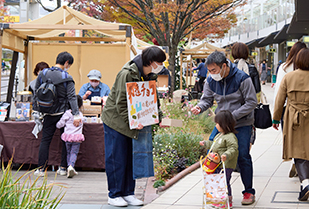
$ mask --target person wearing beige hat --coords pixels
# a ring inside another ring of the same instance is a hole
[[[100,81],[100,80],[102,76],[100,71],[94,69],[90,71],[87,76],[89,78],[89,82],[83,85],[78,93],[82,98],[84,100],[88,99],[91,100],[91,97],[98,96],[102,98],[102,102],[103,101],[103,97],[108,96],[110,92],[110,88],[105,84],[101,82]]]

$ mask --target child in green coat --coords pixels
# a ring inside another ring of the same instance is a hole
[[[232,195],[230,183],[231,175],[233,171],[236,167],[238,155],[238,141],[235,135],[237,132],[235,129],[236,122],[232,114],[227,110],[222,110],[216,114],[214,120],[216,124],[216,127],[220,133],[215,136],[214,141],[205,140],[198,143],[202,146],[206,146],[205,147],[207,151],[212,145],[212,150],[210,151],[217,153],[221,156],[221,161],[225,162],[225,168],[227,182],[228,192],[230,207],[232,206]],[[221,168],[217,168],[216,173],[220,172]]]

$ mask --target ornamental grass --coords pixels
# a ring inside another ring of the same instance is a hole
[[[12,173],[12,159],[7,163],[6,169],[2,163],[1,177],[0,192],[0,208],[7,209],[39,209],[48,208],[53,209],[57,207],[65,194],[64,188],[66,188],[64,184],[56,183],[47,183],[47,174],[43,177],[34,177],[34,171],[28,171],[23,174],[19,176],[21,167],[16,171],[14,175]],[[59,190],[56,192],[54,192],[55,185]]]

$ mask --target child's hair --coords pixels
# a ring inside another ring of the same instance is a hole
[[[236,122],[233,116],[230,111],[226,110],[220,110],[216,115],[214,119],[215,123],[218,123],[222,129],[225,135],[226,134],[231,132],[235,134],[237,133],[237,132],[235,128]]]
[[[81,108],[83,105],[83,100],[81,96],[79,95],[77,95],[77,103],[79,108]]]

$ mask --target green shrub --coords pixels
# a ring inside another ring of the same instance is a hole
[[[2,171],[0,187],[0,208],[13,209],[31,209],[56,208],[64,196],[65,194],[63,191],[64,186],[58,183],[54,183],[48,184],[46,175],[43,179],[43,181],[38,180],[43,177],[38,177],[34,179],[30,179],[33,175],[33,171],[29,171],[25,173],[18,178],[17,177],[19,170],[13,175],[12,174],[11,165],[12,167],[12,160],[10,160],[6,168],[2,164]],[[55,197],[51,198],[52,192],[54,186],[60,186],[60,191]]]
[[[160,101],[164,117],[167,117],[171,119],[179,119],[183,121],[183,127],[175,127],[161,128],[158,126],[153,126],[153,150],[155,174],[157,180],[166,180],[182,170],[198,161],[202,151],[202,147],[199,145],[199,141],[207,140],[211,131],[212,131],[215,125],[213,121],[213,111],[215,110],[216,106],[215,106],[199,115],[193,115],[191,112],[191,108],[195,106],[198,101],[196,100],[183,103],[169,103],[167,98]]]
[[[165,181],[161,180],[157,180],[157,182],[156,180],[153,186],[155,188],[157,188],[161,186],[165,186]]]
[[[167,179],[171,177],[182,170],[198,161],[201,154],[201,148],[198,142],[204,139],[201,136],[189,133],[180,132],[173,134],[159,134],[155,135],[154,139],[153,148],[154,161],[155,173],[156,179]]]

